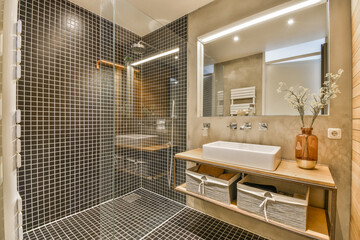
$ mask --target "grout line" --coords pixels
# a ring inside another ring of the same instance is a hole
[[[186,209],[187,208],[186,206],[180,210],[168,219],[155,228],[145,235],[138,240],[140,240],[144,239],[153,232],[155,231],[169,221],[175,217],[180,213]]]

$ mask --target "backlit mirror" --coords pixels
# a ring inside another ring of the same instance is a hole
[[[206,117],[213,116],[282,115],[297,115],[296,111],[290,107],[281,94],[276,91],[280,82],[285,82],[287,86],[303,86],[315,93],[319,91],[328,68],[328,48],[329,44],[328,7],[327,1],[318,0],[296,1],[288,2],[225,26],[198,37],[198,115]],[[327,108],[322,113],[327,114]]]

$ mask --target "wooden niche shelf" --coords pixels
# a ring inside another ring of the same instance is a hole
[[[132,145],[116,144],[117,147],[121,148],[125,148],[138,150],[147,151],[156,151],[165,149],[170,148],[172,147],[166,144],[157,145],[144,147],[136,146]],[[173,147],[175,147],[174,145]]]
[[[126,70],[126,67],[122,65],[113,63],[113,62],[108,61],[104,60],[98,60],[96,66],[97,69],[100,69],[100,65],[110,66],[111,67],[115,66],[116,69],[125,70]],[[135,69],[134,70],[135,74],[140,72],[139,70]]]
[[[214,204],[236,212],[271,224],[307,237],[324,240],[331,240],[335,239],[335,228],[336,206],[337,189],[328,166],[323,165],[319,165],[313,170],[306,170],[298,168],[295,161],[291,161],[283,160],[275,171],[269,171],[221,163],[203,158],[202,149],[196,149],[185,152],[176,154],[174,158],[173,174],[174,180],[174,189],[177,191],[202,200],[210,202]],[[196,193],[191,192],[186,190],[186,183],[176,186],[176,160],[181,160],[188,161],[200,164],[207,164],[242,173],[293,182],[305,184],[312,187],[316,187],[325,190],[325,209],[313,207],[309,206],[307,214],[307,230],[305,231],[270,220],[267,222],[265,218],[250,212],[237,208],[236,200],[229,204],[225,204]],[[331,206],[328,205],[330,201]]]

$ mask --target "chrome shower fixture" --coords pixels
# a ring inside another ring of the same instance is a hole
[[[131,49],[132,47],[132,51],[136,54],[141,54],[145,53],[147,49],[146,50],[146,46],[147,46],[155,50],[159,50],[149,44],[141,40],[139,42],[132,44]]]
[[[138,41],[140,42],[135,43],[131,46],[132,50],[135,54],[142,54],[146,52],[146,48],[144,44],[143,45],[143,41]]]

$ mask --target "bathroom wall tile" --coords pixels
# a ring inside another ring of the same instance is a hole
[[[185,196],[173,190],[171,177],[169,187],[168,174],[171,170],[172,162],[171,158],[175,154],[186,150],[186,124],[187,108],[186,106],[187,98],[187,23],[188,19],[186,15],[143,37],[144,41],[152,46],[152,51],[146,53],[144,58],[153,54],[163,51],[167,51],[176,48],[180,48],[179,53],[170,55],[141,65],[141,80],[143,85],[142,98],[142,103],[144,107],[151,109],[152,114],[142,114],[142,120],[145,125],[142,129],[142,134],[154,134],[159,136],[160,140],[160,144],[167,144],[172,141],[174,146],[172,150],[171,148],[153,152],[142,151],[142,160],[145,162],[142,167],[143,176],[151,176],[142,180],[142,186],[147,189],[175,200],[185,203]],[[177,164],[177,184],[185,182],[185,162]],[[156,130],[154,126],[159,119],[165,120],[167,128],[163,131]],[[173,99],[175,103],[174,108],[175,119],[171,120],[172,110],[172,103]],[[173,128],[173,141],[171,136]]]
[[[18,174],[19,192],[23,199],[24,229],[26,231],[88,208],[141,187],[185,203],[185,197],[171,189],[167,182],[167,176],[170,166],[170,154],[186,150],[187,26],[187,17],[185,16],[144,37],[144,41],[151,45],[143,56],[134,54],[131,49],[132,44],[139,41],[141,37],[65,0],[21,0],[19,6],[19,16],[23,23],[23,64],[24,74],[18,85],[18,108],[22,110],[23,142],[22,150],[23,165]],[[137,67],[140,71],[134,81],[136,90],[130,94],[135,100],[134,115],[129,117],[124,113],[123,108],[127,102],[127,72],[101,65],[99,70],[95,68],[97,60],[102,59],[124,65],[124,57],[131,57],[133,61],[178,46],[180,51],[176,60],[173,55]],[[170,142],[171,124],[170,116],[172,99],[176,99],[174,126],[174,151],[161,150],[156,152],[149,152],[136,149],[115,147],[116,135],[137,134],[151,134],[159,136],[159,145]],[[158,132],[153,124],[159,119],[166,119],[166,130]],[[184,181],[185,162],[177,166],[179,184]],[[144,106],[156,110],[150,117],[144,114]],[[113,44],[113,32],[115,37],[115,48]]]
[[[25,234],[24,239],[28,240],[37,239],[81,239],[85,240],[92,239],[140,239],[162,224],[182,210],[185,206],[181,204],[144,189],[139,189],[122,197],[104,203],[81,212],[29,231]]]
[[[22,110],[23,141],[22,152],[23,165],[18,174],[19,191],[24,203],[24,231],[28,230],[96,205],[140,187],[140,178],[113,168],[114,152],[114,75],[113,68],[104,66],[96,70],[96,60],[103,59],[123,64],[122,59],[128,55],[137,58],[130,50],[131,43],[138,41],[140,37],[119,26],[115,26],[116,43],[113,49],[113,24],[106,20],[65,0],[20,0],[19,17],[23,22],[23,77],[18,84],[18,108]]]

